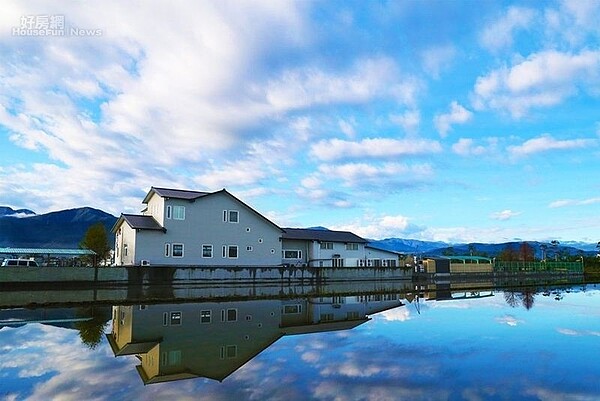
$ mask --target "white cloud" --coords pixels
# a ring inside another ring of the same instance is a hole
[[[489,108],[507,111],[515,118],[523,117],[533,108],[547,107],[556,105],[573,96],[581,90],[585,90],[592,94],[596,93],[600,84],[600,51],[584,50],[577,54],[566,53],[552,50],[532,54],[526,59],[518,62],[512,68],[502,68],[492,71],[488,75],[477,78],[475,86],[473,102],[477,109]]]
[[[508,220],[521,214],[521,212],[517,212],[507,209],[502,211],[493,213],[490,216],[492,219],[504,221]]]
[[[278,79],[272,80],[267,84],[263,95],[269,105],[276,110],[292,110],[310,107],[316,105],[325,105],[335,103],[364,103],[376,98],[389,98],[397,100],[401,104],[411,105],[415,103],[420,84],[411,77],[404,78],[400,76],[396,63],[390,58],[382,57],[358,60],[350,70],[345,72],[335,71],[328,72],[318,68],[305,68],[286,71]],[[255,88],[256,93],[262,93],[262,88]]]
[[[395,237],[406,237],[420,230],[414,223],[412,223],[410,218],[402,215],[382,215],[376,216],[368,214],[347,224],[331,225],[330,229],[345,231],[350,231],[364,238],[375,239],[379,239]]]
[[[338,123],[341,131],[348,137],[353,139],[356,135],[355,127],[356,123],[354,119],[346,120],[340,119]]]
[[[421,57],[423,66],[426,72],[436,79],[438,78],[442,70],[449,67],[456,56],[457,52],[455,47],[451,45],[447,45],[445,46],[440,46],[427,49],[421,53]]]
[[[590,198],[581,200],[567,199],[557,200],[550,203],[548,207],[551,208],[558,208],[568,206],[580,206],[589,205],[593,204],[600,203],[600,198]]]
[[[555,150],[566,150],[581,149],[596,145],[598,141],[590,139],[580,139],[558,140],[549,135],[544,135],[539,137],[530,139],[524,142],[523,144],[515,146],[509,146],[507,149],[510,155],[514,157],[521,157],[543,152]]]
[[[395,114],[390,116],[390,121],[401,126],[405,132],[409,133],[413,133],[417,131],[419,127],[420,123],[420,112],[417,110],[409,110],[404,113],[399,115]]]
[[[480,42],[482,46],[489,50],[494,51],[500,50],[511,46],[513,42],[513,35],[519,30],[525,30],[529,27],[535,16],[535,11],[524,7],[510,7],[505,15],[492,23],[489,23],[480,35]]]
[[[380,316],[387,321],[398,321],[402,322],[410,320],[411,318],[410,310],[406,307],[400,307],[396,308],[382,312],[377,316]]]
[[[328,161],[351,158],[383,158],[438,153],[442,150],[440,143],[436,141],[421,139],[402,139],[380,138],[368,138],[358,141],[350,141],[338,139],[322,140],[312,146],[310,153],[319,160]]]
[[[423,179],[432,176],[433,172],[431,167],[427,164],[412,165],[408,165],[400,163],[385,163],[381,165],[375,165],[364,163],[349,163],[338,165],[323,165],[319,167],[319,171],[324,176],[344,181],[348,186],[359,186],[368,182],[405,181],[409,181],[417,179]]]
[[[452,145],[453,152],[459,155],[464,156],[470,156],[472,155],[477,156],[485,154],[487,150],[484,146],[478,145],[480,146],[474,146],[474,140],[469,138],[460,138],[456,143]]]
[[[515,316],[510,315],[506,315],[504,316],[495,318],[495,319],[498,323],[505,324],[509,326],[514,327],[518,326],[520,324],[524,323],[524,321],[516,318]]]
[[[439,133],[444,138],[451,129],[453,124],[463,124],[469,121],[472,117],[473,113],[471,112],[455,101],[453,101],[450,106],[450,110],[448,113],[436,115],[434,119],[434,123]]]
[[[29,206],[40,212],[90,204],[114,213],[135,196],[131,195],[160,181],[189,188],[194,180],[181,175],[181,170],[204,171],[210,158],[223,157],[222,152],[236,148],[248,153],[250,144],[270,136],[273,132],[253,129],[259,121],[276,114],[274,109],[252,91],[252,83],[265,83],[264,66],[258,62],[261,56],[278,48],[300,46],[310,37],[305,31],[304,4],[257,2],[232,8],[220,3],[190,3],[182,7],[166,7],[156,2],[141,9],[135,5],[114,2],[92,12],[82,4],[74,3],[66,10],[41,9],[34,4],[4,5],[15,20],[4,26],[19,25],[20,16],[44,13],[64,14],[69,24],[103,29],[103,35],[95,38],[26,37],[5,39],[5,63],[0,64],[0,105],[0,123],[10,134],[11,141],[18,146],[47,154],[50,160],[32,168],[26,165],[0,170],[2,196],[35,199]],[[240,176],[244,182],[254,182],[264,176],[266,171]],[[225,182],[226,174],[216,174],[208,184]],[[209,179],[201,175],[200,183]],[[248,65],[253,65],[251,77]],[[127,23],[120,23],[126,15]]]

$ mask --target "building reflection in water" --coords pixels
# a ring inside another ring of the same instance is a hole
[[[119,306],[113,307],[112,332],[106,336],[115,356],[136,355],[140,361],[137,371],[145,384],[201,377],[222,381],[283,336],[352,329],[368,321],[369,315],[402,306],[400,295],[382,294],[335,297],[276,300],[255,300],[245,301]]]

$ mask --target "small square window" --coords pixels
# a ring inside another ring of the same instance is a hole
[[[170,315],[170,319],[169,321],[170,325],[181,325],[182,319],[182,313],[180,312],[171,312]]]
[[[172,256],[175,257],[180,257],[180,258],[184,256],[184,245],[182,244],[172,244]]]
[[[173,209],[173,219],[178,220],[184,220],[185,218],[185,207],[183,206],[174,206]]]
[[[227,309],[226,314],[226,318],[228,322],[238,321],[237,320],[237,309]]]
[[[203,323],[211,323],[211,310],[202,310],[200,313],[200,322]]]
[[[229,213],[229,222],[232,223],[238,223],[239,221],[239,212],[235,210],[230,210]]]
[[[205,258],[212,258],[213,256],[213,247],[212,245],[204,244],[206,245],[202,245],[202,257]]]
[[[228,246],[228,258],[238,258],[238,247],[236,246]]]

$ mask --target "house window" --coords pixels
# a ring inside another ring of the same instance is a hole
[[[128,246],[129,245],[125,244],[123,246],[123,254],[124,256],[128,256]]]
[[[236,210],[224,210],[223,213],[223,220],[224,222],[237,223],[239,222],[239,212]]]
[[[173,245],[172,243],[172,256],[175,257],[182,258],[184,255],[184,244],[178,244],[174,243]]]
[[[174,206],[173,209],[173,219],[178,220],[184,220],[185,218],[185,206]]]
[[[223,359],[227,358],[229,359],[238,357],[237,356],[237,346],[235,345],[228,345],[226,346],[221,346],[220,349],[220,358]]]
[[[163,352],[162,355],[162,360],[161,362],[162,366],[173,366],[180,365],[181,363],[181,350],[173,350],[175,351]]]
[[[283,313],[286,314],[297,314],[301,313],[302,309],[301,305],[300,304],[297,304],[293,305],[285,305],[283,308]]]
[[[238,258],[238,246],[236,245],[223,245],[222,250],[222,257],[225,258]]]
[[[164,256],[166,257],[170,257],[170,245],[169,243],[165,243],[164,250]]]
[[[320,321],[322,322],[326,322],[333,321],[334,319],[334,317],[333,313],[323,313],[321,314],[320,315]]]
[[[170,325],[181,325],[182,319],[182,313],[180,312],[170,312]]]
[[[332,250],[333,248],[333,243],[331,242],[321,242],[320,247],[320,249]]]
[[[182,319],[182,312],[176,311],[174,312],[164,312],[163,315],[163,326],[172,325],[181,325]]]
[[[172,208],[169,204],[166,209],[166,217],[167,219],[171,219],[172,215]]]
[[[300,259],[302,258],[302,254],[301,250],[284,250],[282,251],[283,255],[283,258],[286,259]]]
[[[358,243],[347,243],[346,246],[346,250],[355,251],[359,250]]]
[[[212,258],[213,256],[213,246],[209,244],[203,244],[202,247],[202,257],[205,258]]]
[[[237,316],[238,310],[234,308],[230,308],[225,310],[226,309],[221,310],[221,321],[225,322],[225,321],[229,322],[233,322],[237,321]]]
[[[200,315],[200,322],[203,323],[211,323],[211,310],[201,310]]]
[[[360,317],[358,312],[356,311],[350,311],[348,312],[347,313],[347,320],[358,320]]]

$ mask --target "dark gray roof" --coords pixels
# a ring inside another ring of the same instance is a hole
[[[154,193],[164,198],[169,198],[189,200],[194,200],[201,197],[211,194],[210,192],[205,192],[188,190],[184,190],[152,187],[144,199],[142,203],[147,203],[149,200],[151,195]]]
[[[317,241],[338,242],[353,243],[366,243],[366,240],[348,231],[339,231],[315,229],[287,228],[283,228],[284,232],[281,238],[286,239],[310,240]]]
[[[379,246],[371,244],[373,243],[367,243],[369,244],[365,245],[365,248],[369,248],[377,250],[382,251],[393,253],[399,255],[404,255],[405,253],[406,252],[402,252],[393,250]]]
[[[134,229],[153,230],[160,230],[165,231],[165,229],[151,216],[138,215],[126,214],[122,214],[119,220],[115,225],[115,227],[118,226],[121,219],[127,222],[130,227]]]

